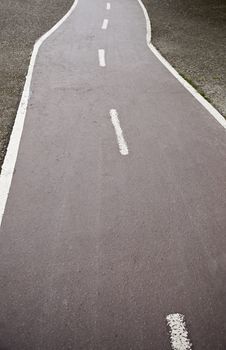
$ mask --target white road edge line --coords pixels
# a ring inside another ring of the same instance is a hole
[[[111,6],[112,5],[108,2],[106,5],[106,9],[109,10],[110,10]]]
[[[104,19],[101,29],[104,30],[106,30],[108,26],[108,19]]]
[[[105,67],[106,66],[105,57],[105,50],[103,49],[99,49],[98,52],[99,61],[99,65],[102,67]]]
[[[120,125],[120,121],[119,120],[117,111],[115,109],[111,109],[110,111],[111,121],[114,127],[117,138],[119,149],[120,153],[123,155],[128,155],[129,151],[128,150],[127,144],[124,138],[122,130]]]
[[[17,112],[13,128],[7,150],[2,169],[0,176],[0,227],[4,213],[6,205],[14,171],[19,148],[22,133],[26,114],[30,92],[30,88],[33,71],[36,59],[39,49],[45,40],[59,28],[63,23],[72,13],[77,6],[78,0],[75,0],[69,11],[53,26],[50,30],[40,37],[34,45],[32,55],[30,61],[25,83],[23,90],[22,96],[20,102]]]
[[[143,11],[146,21],[146,28],[147,32],[146,37],[147,44],[149,48],[154,54],[161,62],[174,76],[204,107],[225,129],[226,127],[226,120],[205,98],[199,94],[199,92],[182,77],[170,64],[161,54],[155,47],[151,42],[151,24],[149,16],[145,7],[142,1],[138,0],[139,3]]]
[[[172,350],[191,350],[192,348],[192,344],[189,339],[188,336],[188,332],[186,328],[185,320],[184,319],[184,315],[177,313],[173,314],[169,314],[166,318],[170,331],[170,339]]]

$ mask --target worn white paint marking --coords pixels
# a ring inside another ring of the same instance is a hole
[[[192,344],[189,339],[188,336],[188,332],[186,328],[185,320],[184,319],[184,315],[177,313],[173,314],[171,314],[166,317],[167,323],[170,329],[170,338],[171,346],[173,350],[191,350],[192,348]]]
[[[106,66],[105,57],[105,50],[103,49],[99,49],[98,52],[99,60],[99,64],[101,67],[105,67]]]
[[[117,111],[115,109],[111,109],[110,112],[111,120],[114,127],[117,138],[118,144],[119,146],[119,150],[122,155],[128,155],[129,151],[125,140],[123,134],[120,124]]]
[[[2,220],[6,205],[14,171],[18,152],[26,114],[30,92],[30,88],[33,71],[37,55],[40,47],[46,39],[58,29],[62,24],[71,14],[77,6],[78,0],[75,0],[72,6],[65,16],[58,22],[35,43],[32,54],[25,83],[20,103],[18,108],[14,125],[11,135],[3,165],[0,177],[0,225],[1,227]]]
[[[202,105],[226,130],[226,120],[205,98],[199,94],[197,90],[184,79],[170,64],[160,53],[154,46],[151,42],[151,23],[146,9],[143,3],[142,4],[142,0],[138,0],[139,3],[143,11],[146,21],[146,39],[148,47],[161,62],[174,76]]]
[[[108,26],[108,21],[109,23],[108,19],[104,19],[102,26],[102,29],[105,30],[106,30]]]
[[[106,8],[108,10],[112,9],[111,8],[111,4],[108,2],[107,1]]]

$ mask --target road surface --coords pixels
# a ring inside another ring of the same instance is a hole
[[[41,46],[33,74],[30,99],[14,175],[1,228],[0,263],[1,296],[0,305],[0,349],[11,350],[113,349],[188,350],[226,350],[226,158],[225,130],[169,72],[147,47],[144,15],[137,0],[90,1],[84,0],[79,2],[75,10],[59,29]],[[180,326],[189,332],[186,339],[177,348],[168,317],[178,313],[184,317]]]

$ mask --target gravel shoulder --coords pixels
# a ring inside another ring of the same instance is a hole
[[[1,53],[0,58],[0,79],[1,83],[0,88],[0,166],[2,165],[13,125],[24,84],[30,58],[35,41],[44,33],[48,30],[66,13],[73,3],[73,0],[0,0],[0,49]]]
[[[209,101],[226,117],[226,18],[226,4],[225,0],[161,0],[144,0],[144,4],[148,11],[151,21],[152,27],[152,42],[159,50],[184,78],[188,81]]]

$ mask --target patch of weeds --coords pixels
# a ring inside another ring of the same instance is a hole
[[[194,81],[189,78],[183,73],[179,72],[180,75],[193,87],[198,91],[201,96],[205,98],[208,102],[212,104],[212,101],[210,99],[205,93],[199,85],[194,82]]]
[[[178,72],[189,84],[197,90],[199,94],[203,97],[212,105],[217,109],[218,107],[205,93],[200,86],[199,86],[193,81],[184,74],[185,73]],[[226,115],[224,114],[222,114],[225,119],[226,119]]]

